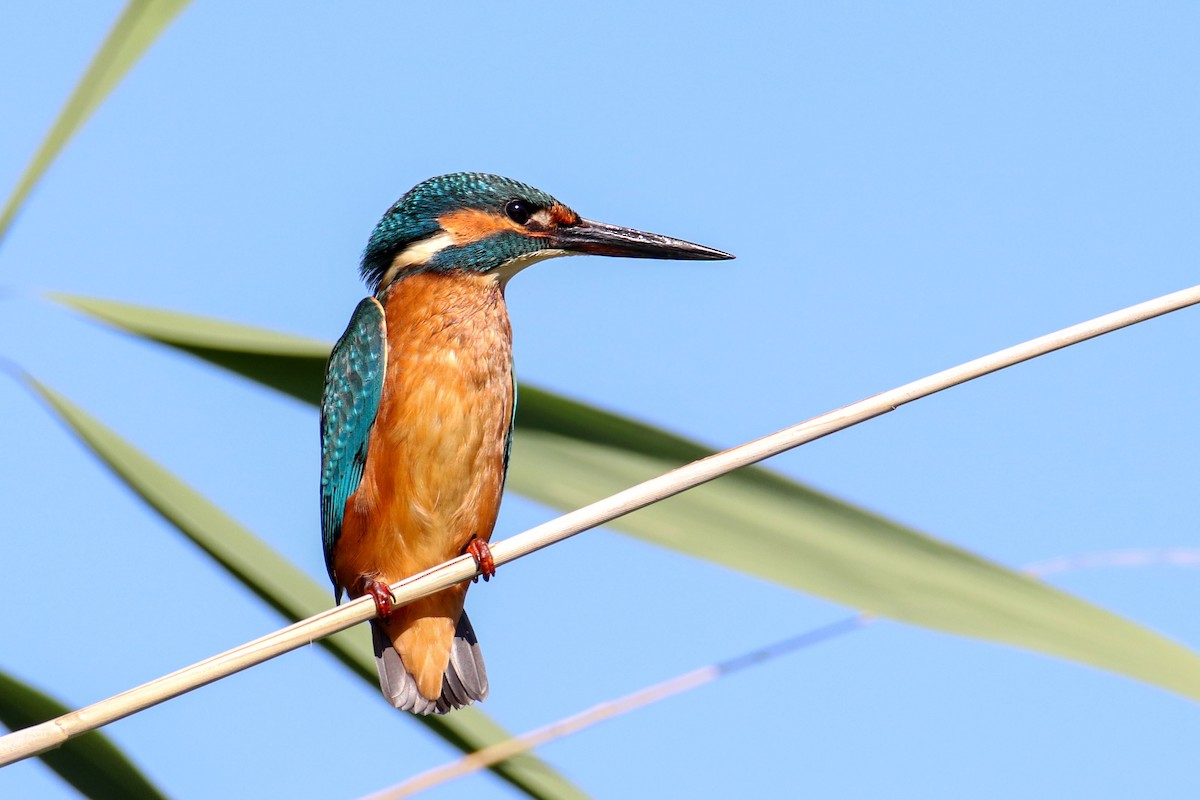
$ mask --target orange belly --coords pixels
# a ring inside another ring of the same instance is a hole
[[[511,330],[500,286],[493,276],[426,273],[398,280],[382,298],[387,322],[388,360],[384,387],[360,486],[346,503],[342,532],[334,555],[334,571],[339,584],[355,597],[361,578],[392,583],[462,554],[472,537],[489,540],[498,514],[504,478],[504,453],[513,412]],[[425,698],[437,699],[467,588],[463,583],[398,610],[384,628]]]

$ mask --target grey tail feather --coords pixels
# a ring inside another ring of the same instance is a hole
[[[436,700],[430,700],[421,695],[414,679],[404,666],[397,652],[379,625],[372,623],[372,635],[381,690],[392,705],[399,709],[423,715],[434,713],[443,714],[474,702],[486,699],[488,692],[488,681],[479,645],[467,615],[463,612],[458,621],[449,661],[443,680],[441,696]]]

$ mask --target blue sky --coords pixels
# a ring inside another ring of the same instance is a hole
[[[98,329],[38,299],[35,290],[52,289],[184,310],[333,340],[363,293],[355,262],[378,215],[417,180],[451,170],[497,171],[547,190],[588,217],[691,239],[738,254],[735,262],[698,264],[579,259],[550,262],[523,273],[508,289],[520,378],[717,445],[731,445],[979,355],[1196,282],[1200,234],[1200,10],[1194,4],[646,4],[479,6],[373,3],[330,6],[196,2],[184,12],[55,164],[0,247],[0,352],[74,399],[211,497],[309,572],[324,581],[316,514],[317,427],[313,410],[182,358]],[[1193,702],[1117,677],[1037,655],[885,623],[547,746],[540,755],[596,797],[787,793],[856,797],[1167,796],[1193,781],[1200,717]],[[1012,566],[1099,549],[1195,545],[1197,312],[1186,311],[964,386],[773,460],[774,469]],[[81,706],[264,634],[280,621],[126,493],[16,384],[0,384],[1,493],[7,510],[0,667]],[[599,530],[509,566],[468,598],[493,685],[484,710],[515,732],[539,726],[623,693],[846,615],[847,609]],[[455,755],[312,647],[111,726],[108,732],[164,790],[179,796],[360,797]],[[0,32],[0,191],[9,191],[122,6],[106,3],[11,7]],[[1195,572],[1147,568],[1070,573],[1056,584],[1184,642],[1200,645]],[[0,796],[71,796],[52,774],[34,761],[0,771]],[[551,517],[550,511],[510,495],[496,533],[502,538]],[[504,783],[479,775],[431,793],[441,798],[513,796]]]

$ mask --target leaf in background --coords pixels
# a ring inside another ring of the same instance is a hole
[[[330,608],[333,595],[189,486],[70,401],[27,375],[22,377],[73,432],[138,496],[264,601],[293,623]],[[443,717],[402,716],[421,722],[465,753],[511,737],[510,735],[478,709],[468,708]],[[585,796],[541,760],[521,755],[492,768],[501,777],[535,798],[576,798]],[[378,682],[373,651],[361,625],[317,642],[374,687]]]
[[[81,794],[94,800],[162,800],[166,797],[143,776],[128,758],[103,734],[93,731],[71,740],[58,749],[41,754],[40,759]],[[12,731],[38,724],[66,713],[70,710],[54,699],[0,671],[0,722]]]
[[[649,541],[883,616],[957,634],[1016,645],[1127,675],[1200,700],[1200,655],[1141,626],[1004,567],[816,491],[764,469],[752,466],[608,524]],[[556,508],[571,510],[710,453],[708,449],[656,428],[522,385],[508,488]],[[139,336],[196,352],[198,329],[210,337],[227,325],[213,320],[58,294],[55,299]],[[325,359],[315,354],[306,361],[293,357],[286,365],[295,371],[295,396],[316,403]],[[281,334],[264,331],[254,354],[258,360]],[[237,371],[256,380],[243,361]],[[220,350],[222,340],[214,336],[208,346]],[[245,326],[231,326],[241,336],[248,335]]]
[[[325,365],[332,345],[321,341],[203,317],[156,309],[138,305],[51,292],[47,297],[96,319],[139,336],[167,344],[311,404],[320,403]]]
[[[72,94],[23,175],[0,215],[0,241],[4,237],[17,213],[33,188],[62,149],[126,73],[186,5],[189,0],[131,0],[116,23]]]

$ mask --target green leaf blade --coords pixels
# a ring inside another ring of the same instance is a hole
[[[71,740],[56,750],[44,753],[39,756],[46,765],[84,796],[96,800],[165,800],[166,795],[162,794],[111,741],[100,732],[94,731]],[[69,709],[53,698],[0,670],[0,720],[10,731],[32,726],[67,713]]]
[[[26,169],[0,215],[0,241],[2,241],[25,200],[60,152],[122,78],[187,4],[189,0],[131,0],[110,32]]]
[[[1128,620],[1029,577],[818,492],[784,480],[765,470],[751,468],[728,475],[706,485],[628,515],[608,525],[645,540],[878,615],[942,631],[1020,647],[1116,672],[1200,700],[1200,657],[1194,651]],[[514,490],[557,507],[577,507],[663,472],[670,464],[598,445],[580,449],[573,440],[528,430],[514,447],[509,479]]]
[[[321,341],[212,319],[195,315],[182,314],[131,304],[61,293],[47,293],[48,298],[96,320],[134,335],[166,344],[311,404],[319,401],[330,344]]]

